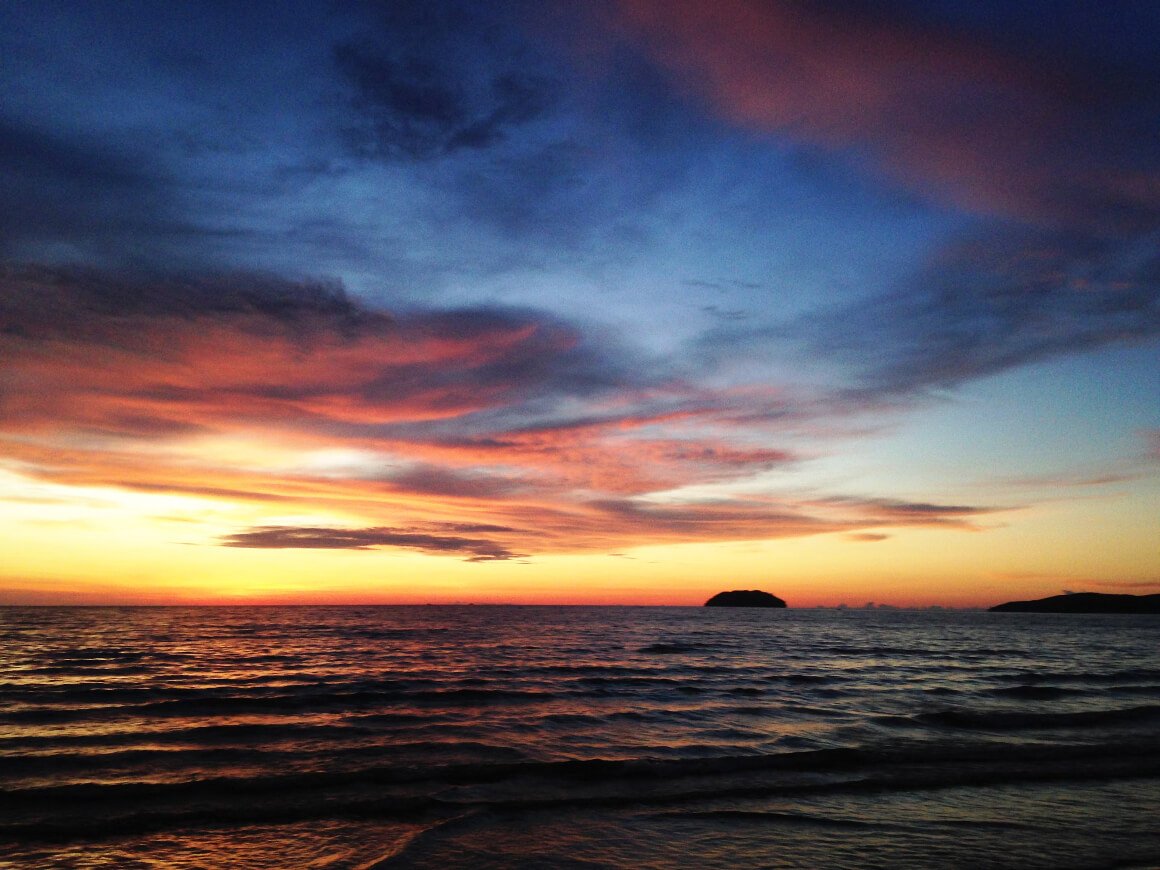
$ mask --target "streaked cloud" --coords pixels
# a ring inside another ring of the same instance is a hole
[[[5,453],[25,474],[58,483],[178,494],[358,517],[366,526],[274,525],[237,531],[224,540],[236,547],[342,549],[394,547],[496,560],[526,553],[616,549],[645,543],[776,538],[884,526],[971,527],[971,519],[992,509],[847,497],[681,495],[683,488],[743,482],[802,461],[790,443],[793,426],[823,424],[771,386],[716,386],[663,376],[674,369],[540,312],[506,309],[414,310],[391,315],[351,299],[337,285],[292,283],[242,274],[194,282],[27,268],[9,271],[0,282],[0,336],[9,387],[0,398]]]
[[[476,95],[468,93],[469,78],[426,55],[395,59],[381,53],[373,43],[354,43],[336,45],[334,54],[337,67],[353,88],[352,105],[358,120],[345,130],[355,154],[374,159],[427,159],[451,154],[461,150],[489,148],[506,138],[509,129],[533,121],[544,113],[552,101],[549,85],[541,79],[513,70],[493,77]]]
[[[862,533],[850,533],[845,536],[847,540],[866,543],[874,543],[888,540],[891,536],[884,533],[864,532]]]
[[[1160,255],[1155,235],[1118,241],[1092,237],[1007,230],[970,239],[945,250],[927,267],[889,295],[802,318],[797,333],[809,340],[811,353],[828,354],[847,362],[858,375],[858,387],[870,392],[909,392],[931,387],[949,387],[1037,361],[1115,344],[1124,344],[1160,336]]]
[[[467,554],[469,561],[487,561],[512,559],[520,556],[489,540],[436,533],[414,529],[371,528],[353,529],[272,526],[253,529],[231,535],[225,539],[224,544],[231,547],[276,549],[295,548],[318,549],[348,549],[363,550],[384,547],[396,547],[437,554],[456,553]]]
[[[749,128],[818,146],[855,165],[866,162],[917,193],[975,211],[1056,226],[1137,228],[1155,226],[1160,207],[1160,156],[1154,146],[1142,152],[1132,146],[1150,130],[1137,111],[1141,98],[1156,106],[1157,94],[1147,92],[1145,72],[1090,59],[1016,51],[980,28],[956,28],[891,4],[820,4],[787,0],[727,0],[709,5],[690,0],[622,0],[617,4],[624,26],[680,84],[730,120]]]
[[[809,312],[786,326],[719,327],[705,341],[716,348],[751,348],[804,340],[808,358],[834,358],[850,371],[852,388],[869,393],[904,393],[951,386],[1047,358],[1154,337],[1160,333],[1160,108],[1154,69],[1073,54],[1021,52],[982,28],[956,28],[889,6],[731,0],[716,4],[624,0],[618,4],[624,28],[674,80],[716,114],[788,146],[814,148],[878,181],[918,194],[934,204],[965,209],[986,222],[930,257],[925,265],[888,292]]]

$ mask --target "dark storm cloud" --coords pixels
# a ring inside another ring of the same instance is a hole
[[[346,529],[322,527],[269,526],[236,533],[223,539],[223,545],[231,547],[271,549],[334,549],[363,550],[381,548],[401,548],[436,554],[456,553],[465,555],[468,561],[494,561],[521,558],[503,545],[491,540],[433,533],[421,530],[376,527],[356,529]]]

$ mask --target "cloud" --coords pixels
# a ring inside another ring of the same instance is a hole
[[[864,532],[862,533],[850,533],[844,536],[848,540],[859,542],[873,543],[887,540],[892,536],[882,533]]]
[[[437,554],[458,553],[466,554],[469,561],[492,561],[513,559],[522,557],[491,540],[432,533],[427,531],[381,527],[350,529],[311,527],[270,526],[251,529],[228,536],[223,540],[224,546],[246,548],[279,549],[346,549],[361,550],[379,548],[402,548]]]
[[[851,390],[868,398],[954,385],[1039,360],[1113,344],[1153,338],[1160,333],[1160,103],[1154,64],[1125,55],[1114,66],[1078,49],[1024,44],[1017,53],[1003,34],[887,4],[817,4],[808,2],[731,0],[715,4],[622,0],[617,5],[621,27],[676,83],[721,117],[794,148],[811,148],[892,186],[918,193],[936,206],[962,209],[983,221],[930,258],[926,266],[885,293],[812,313],[776,328],[721,324],[704,342],[713,353],[791,346],[800,340],[806,358],[835,360],[848,372]]]
[[[1131,581],[1089,581],[1089,584],[1103,588],[1124,589],[1133,589],[1160,590],[1160,579],[1155,580]]]
[[[338,284],[235,275],[176,280],[24,267],[0,273],[0,457],[17,474],[61,484],[180,495],[245,504],[284,515],[334,515],[346,522],[310,525],[277,524],[240,531],[228,539],[230,546],[360,548],[400,547],[486,559],[529,553],[618,550],[647,543],[746,540],[905,526],[965,528],[990,508],[842,497],[692,497],[686,489],[755,480],[803,460],[788,444],[795,430],[810,431],[813,451],[827,421],[774,386],[708,386],[672,375],[675,367],[539,311],[496,308],[380,311],[348,296]]]
[[[512,133],[544,117],[555,107],[557,88],[541,70],[542,61],[518,35],[523,18],[519,10],[464,4],[401,2],[381,6],[363,20],[362,32],[333,46],[332,60],[349,97],[345,139],[355,154],[368,159],[390,161],[425,161],[462,153],[486,152],[505,142]]]
[[[749,319],[752,315],[746,311],[741,309],[723,309],[716,305],[703,305],[700,310],[709,315],[727,321],[743,321]]]
[[[838,358],[856,375],[860,389],[870,392],[908,392],[932,386],[950,386],[1032,362],[1087,349],[1153,338],[1160,333],[1160,256],[1153,237],[1118,242],[1064,234],[1007,232],[990,233],[946,250],[930,266],[888,295],[804,318],[784,331],[806,341],[810,351]]]
[[[983,29],[960,27],[883,4],[819,4],[810,2],[730,0],[709,5],[692,0],[622,0],[617,5],[621,25],[672,78],[725,118],[747,127],[817,147],[857,165],[868,162],[879,172],[925,196],[974,211],[1061,226],[1154,226],[1160,213],[1160,150],[1155,146],[1156,120],[1139,111],[1141,103],[1156,109],[1156,90],[1146,86],[1149,71],[1118,68],[1062,53],[1015,52]]]
[[[343,424],[368,426],[464,417],[483,411],[498,411],[564,395],[582,396],[621,382],[616,365],[582,344],[576,331],[545,316],[487,308],[389,315],[355,305],[335,285],[282,282],[244,276],[193,281],[140,281],[42,270],[12,269],[0,276],[0,332],[11,356],[10,377],[24,388],[4,391],[3,405],[9,428],[88,426],[138,435],[246,424],[320,431]]]
[[[1102,487],[1114,484],[1128,483],[1140,479],[1147,471],[1125,462],[1118,467],[1111,467],[1106,470],[1095,469],[1087,470],[1083,469],[1068,473],[1052,473],[1036,475],[1027,475],[1004,478],[996,481],[999,485],[1018,488],[1057,489],[1071,490]]]
[[[785,324],[764,328],[722,327],[706,335],[702,347],[707,354],[761,353],[765,347],[796,348],[806,360],[839,362],[845,381],[835,385],[848,401],[909,395],[933,388],[946,388],[1038,361],[1112,345],[1151,340],[1160,334],[1160,232],[1120,238],[1001,225],[979,229],[938,251],[925,266],[884,294],[867,297],[840,306],[810,311]]]
[[[519,477],[474,470],[459,471],[434,464],[416,463],[400,471],[389,474],[387,478],[393,486],[408,492],[441,496],[479,499],[498,498],[511,495],[527,487]]]
[[[175,226],[166,214],[169,197],[164,194],[159,172],[150,169],[147,159],[110,148],[107,143],[63,136],[0,117],[0,246],[0,258],[23,255],[29,247],[47,251],[59,246],[65,240],[69,248],[98,260],[114,257],[124,249],[126,239],[156,238]]]
[[[464,150],[484,150],[504,140],[509,131],[540,118],[552,104],[551,89],[544,79],[514,70],[492,76],[484,88],[470,88],[472,78],[427,55],[394,59],[369,43],[343,43],[334,49],[335,65],[353,89],[352,105],[359,119],[346,130],[351,146],[359,156],[377,159],[429,159]]]
[[[974,520],[978,517],[1014,509],[1010,507],[939,504],[921,502],[910,502],[892,499],[845,496],[828,496],[814,502],[815,507],[831,511],[838,517],[843,518],[857,526],[946,526],[969,530],[977,530]]]
[[[808,316],[795,326],[814,351],[840,358],[861,374],[861,388],[881,392],[905,392],[932,386],[945,387],[1043,359],[1107,345],[1146,339],[1160,335],[1160,254],[1155,236],[1119,241],[1066,234],[1027,232],[984,234],[943,251],[927,268],[889,295],[857,303],[836,311]]]
[[[484,273],[631,261],[652,243],[657,224],[649,208],[672,196],[692,156],[684,151],[694,141],[686,115],[642,62],[615,62],[603,71],[612,76],[613,87],[596,87],[573,48],[572,39],[606,41],[594,9],[522,3],[508,4],[413,3],[387,3],[355,34],[332,47],[332,65],[341,94],[333,116],[345,154],[359,158],[334,160],[376,185],[389,170],[390,184],[409,188],[401,199],[415,206],[413,225],[400,230],[406,237],[432,238],[413,246],[422,250],[434,244],[442,253],[432,269],[459,277],[465,267]]]

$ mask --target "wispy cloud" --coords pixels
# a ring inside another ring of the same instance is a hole
[[[1126,589],[1160,590],[1160,579],[1154,580],[1132,581],[1091,581],[1091,585],[1103,588]]]
[[[868,392],[910,392],[929,387],[947,387],[1047,358],[1113,344],[1145,339],[1160,335],[1160,258],[1154,236],[1118,240],[1007,229],[964,242],[942,252],[935,261],[892,294],[804,318],[796,325],[814,353],[829,353],[861,371],[857,386]]]
[[[509,130],[526,124],[543,115],[552,102],[551,87],[542,79],[514,69],[497,74],[474,92],[467,85],[474,80],[443,58],[433,58],[430,45],[423,46],[423,52],[392,57],[373,42],[345,42],[334,48],[334,62],[353,90],[351,101],[356,120],[345,130],[353,150],[361,156],[379,159],[429,159],[464,150],[486,149],[505,139]]]
[[[845,496],[832,496],[815,501],[816,505],[839,513],[845,511],[858,520],[856,525],[909,526],[945,526],[973,530],[978,528],[974,521],[981,516],[1016,509],[1012,506],[1005,507],[938,504],[879,498],[861,498]]]
[[[378,527],[354,529],[307,527],[272,526],[255,528],[225,537],[224,544],[231,547],[273,549],[344,549],[403,548],[438,554],[465,554],[469,561],[492,561],[513,559],[521,557],[492,540],[437,533],[429,530]],[[481,527],[485,530],[514,531],[500,527]],[[452,525],[447,530],[459,530],[458,526]]]
[[[101,274],[18,268],[0,279],[0,346],[10,387],[0,397],[0,438],[8,461],[19,461],[21,473],[60,483],[179,494],[359,518],[362,525],[285,525],[241,530],[226,539],[230,546],[340,548],[401,547],[487,560],[570,550],[613,550],[642,543],[757,539],[904,526],[963,528],[994,508],[847,497],[681,496],[682,489],[744,481],[802,461],[787,441],[791,428],[819,424],[775,387],[708,386],[663,375],[666,367],[540,312],[503,309],[377,311],[349,298],[336,285],[291,283],[242,275],[192,281],[145,281]]]
[[[782,327],[720,327],[707,341],[718,348],[755,348],[804,340],[807,356],[835,359],[846,367],[853,388],[866,394],[900,394],[953,385],[1046,358],[1160,335],[1160,91],[1142,86],[1152,72],[1076,55],[1018,52],[979,29],[951,28],[887,6],[734,0],[713,4],[624,0],[618,4],[624,30],[681,86],[721,117],[792,147],[811,147],[883,183],[920,195],[935,205],[962,209],[987,222],[931,257],[926,267],[885,294],[807,314]]]
[[[725,117],[750,128],[815,145],[856,164],[867,159],[879,170],[919,193],[973,210],[1061,226],[1076,222],[1090,229],[1096,221],[1116,226],[1155,225],[1160,198],[1156,147],[1137,150],[1133,144],[1151,133],[1128,103],[1157,99],[1141,87],[1142,79],[1104,63],[1055,53],[1045,61],[1030,53],[1017,54],[979,30],[940,26],[890,5],[728,1],[708,5],[692,0],[622,0],[617,4],[623,25],[675,79]]]
[[[846,539],[857,542],[870,543],[880,542],[888,539],[892,536],[884,533],[865,532],[863,533],[852,533],[845,535]]]

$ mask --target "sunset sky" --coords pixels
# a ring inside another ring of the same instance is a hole
[[[1074,591],[1160,592],[1160,4],[1141,2],[614,0],[575,2],[0,3],[0,603],[474,602],[699,604],[719,589],[764,588],[796,606],[864,604],[975,606]]]

